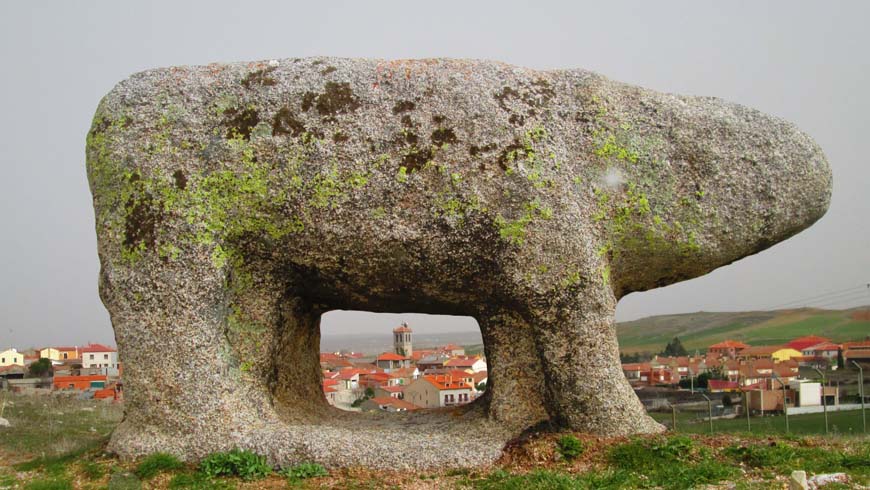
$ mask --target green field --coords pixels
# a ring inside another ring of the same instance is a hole
[[[870,321],[858,314],[867,311],[865,307],[860,309],[840,310],[824,310],[807,308],[773,311],[743,312],[703,312],[684,314],[655,316],[617,324],[617,331],[621,351],[626,353],[643,351],[658,352],[674,337],[679,337],[684,346],[690,351],[706,349],[710,345],[728,339],[738,340],[751,345],[775,345],[785,343],[797,337],[813,334],[830,338],[835,341],[861,340],[870,335]]]
[[[750,418],[751,430],[747,430],[747,422],[745,416],[732,419],[713,420],[713,433],[722,433],[764,435],[786,435],[785,422],[785,417],[781,415]],[[863,429],[860,409],[848,411],[829,412],[828,417],[829,434],[833,436],[863,436]],[[789,433],[796,435],[824,435],[824,413],[816,414],[794,415],[789,416]],[[709,421],[700,420],[697,412],[677,412],[677,432],[691,434],[710,434],[710,429]],[[649,415],[668,426],[672,424],[672,413],[655,412]]]

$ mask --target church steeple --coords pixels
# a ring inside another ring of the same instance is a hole
[[[394,353],[410,358],[413,352],[412,345],[412,331],[404,321],[400,326],[393,329],[393,333]]]

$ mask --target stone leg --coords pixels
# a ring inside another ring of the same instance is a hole
[[[545,389],[540,361],[537,352],[533,331],[526,321],[516,313],[504,311],[480,317],[481,332],[485,343],[488,366],[488,378],[487,395],[489,399],[489,416],[498,421],[519,429],[527,428],[548,418],[544,403]]]
[[[274,334],[275,338],[272,356],[274,383],[272,390],[277,410],[285,421],[309,422],[326,414],[328,407],[321,388],[321,370],[319,360],[320,336],[319,322],[322,312],[303,300],[295,297],[282,302],[281,317]]]
[[[648,415],[622,372],[621,367],[612,307],[592,310],[576,307],[554,309],[549,316],[542,315],[534,322],[536,339],[547,381],[548,407],[553,421],[573,429],[608,436],[661,432],[665,429]]]
[[[252,378],[228,341],[228,319],[232,312],[228,299],[225,276],[216,271],[206,256],[200,264],[195,261],[162,263],[157,257],[140,259],[151,262],[134,269],[104,263],[100,280],[100,295],[111,315],[122,364],[126,412],[123,420],[112,436],[108,449],[124,457],[133,457],[158,451],[171,452],[185,459],[198,459],[212,452],[232,448],[237,441],[240,428],[250,427],[269,418],[275,419],[268,394],[262,383],[251,382]]]

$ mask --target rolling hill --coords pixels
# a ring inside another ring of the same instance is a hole
[[[812,334],[828,337],[835,341],[860,340],[870,335],[870,306],[844,310],[830,310],[806,308],[769,311],[737,312],[703,312],[655,316],[617,324],[617,332],[621,351],[627,353],[644,351],[659,352],[676,335],[688,351],[704,350],[710,345],[726,339],[738,340],[753,345],[773,345],[785,343],[796,337]]]

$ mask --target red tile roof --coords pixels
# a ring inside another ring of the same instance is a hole
[[[380,386],[379,388],[385,391],[392,393],[400,393],[403,391],[404,387],[400,386]]]
[[[750,356],[772,356],[773,353],[788,347],[779,345],[777,346],[751,346],[742,350],[739,354],[739,356],[747,357]]]
[[[708,349],[712,350],[713,349],[730,349],[728,348],[743,349],[749,347],[749,345],[742,342],[731,340],[726,340],[716,344],[711,345]]]
[[[391,374],[397,377],[409,377],[413,376],[415,372],[419,369],[414,366],[410,366],[412,367],[400,368],[392,370]]]
[[[469,358],[467,357],[454,357],[444,362],[444,366],[455,367],[471,367],[481,359],[474,357]]]
[[[722,380],[718,380],[712,379],[708,381],[708,386],[710,390],[736,390],[739,386],[737,382]]]
[[[829,342],[824,342],[814,345],[813,345],[800,350],[804,351],[808,350],[811,351],[839,351],[841,347],[840,345]]]
[[[421,349],[419,350],[414,350],[412,353],[412,360],[418,361],[424,357],[436,354],[438,352],[434,350]]]
[[[100,344],[89,344],[89,345],[80,349],[81,353],[105,352],[117,352],[114,348]]]
[[[411,333],[412,331],[408,326],[406,323],[404,323],[398,327],[394,328],[393,331],[395,333]]]
[[[427,375],[423,377],[434,386],[440,390],[472,389],[472,387],[468,383],[453,379],[450,375]]]
[[[786,346],[800,351],[807,347],[819,344],[825,342],[830,342],[831,339],[813,335],[809,335],[795,339],[790,342],[786,344]]]
[[[407,357],[394,353],[386,352],[379,355],[376,359],[376,361],[403,361],[408,359]]]

